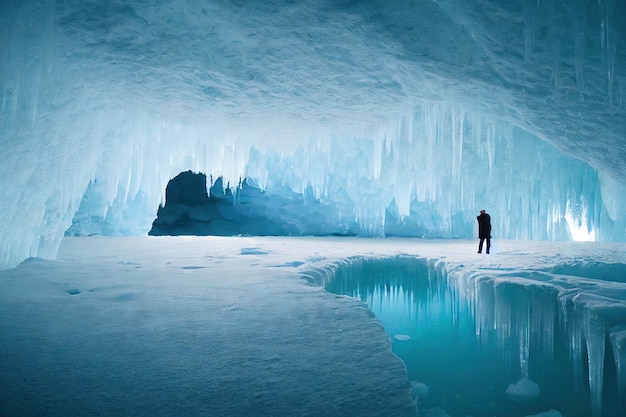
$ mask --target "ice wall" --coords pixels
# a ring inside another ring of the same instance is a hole
[[[217,1],[147,3],[131,0],[113,2],[32,0],[0,4],[0,174],[1,182],[0,268],[11,267],[29,256],[52,257],[82,200],[90,217],[112,220],[110,233],[137,233],[150,227],[146,213],[162,204],[166,181],[188,168],[236,184],[244,176],[255,177],[259,183],[288,185],[296,191],[308,189],[356,220],[364,234],[376,235],[413,229],[425,236],[469,237],[474,213],[483,207],[493,214],[498,237],[565,239],[577,228],[584,237],[594,231],[597,239],[624,240],[624,118],[623,3],[612,1],[579,1],[564,8],[559,0],[544,2],[412,2],[271,2],[254,5]],[[550,148],[535,138],[554,143],[558,152]],[[587,164],[560,156],[561,150]]]
[[[249,233],[274,235],[277,229],[271,223],[289,224],[285,216],[297,219],[303,216],[322,220],[325,225],[335,225],[335,229],[308,227],[297,228],[285,234],[320,234],[323,229],[326,233],[346,234],[346,224],[351,233],[363,236],[405,236],[435,238],[474,238],[477,210],[485,207],[492,216],[495,239],[602,240],[623,240],[624,218],[619,209],[605,207],[597,172],[584,163],[564,155],[545,142],[508,124],[439,103],[429,103],[418,106],[411,112],[381,120],[369,131],[363,130],[359,136],[335,134],[313,137],[292,152],[256,144],[240,160],[239,173],[235,169],[228,180],[237,196],[241,175],[250,179],[267,193],[259,194],[260,201],[245,201],[251,210],[267,213],[267,231],[258,223]],[[156,214],[154,199],[142,199],[143,207],[134,202],[134,217],[126,206],[130,197],[118,192],[111,206],[103,196],[101,180],[89,187],[74,221],[82,224],[80,230],[72,229],[72,234],[122,234],[145,233]],[[203,161],[201,150],[185,158],[196,171],[214,173],[209,155]],[[91,210],[95,212],[92,230],[85,218]],[[301,197],[289,205],[293,192]],[[281,210],[272,217],[271,206]],[[320,205],[329,209],[325,213],[319,214]],[[147,165],[144,170],[154,169],[158,174],[158,168]],[[121,217],[109,213],[129,213]],[[163,193],[159,188],[151,193]]]
[[[484,208],[491,212],[495,238],[569,240],[581,229],[595,232],[599,240],[624,240],[625,213],[618,210],[609,214],[604,204],[597,172],[585,163],[562,154],[549,144],[507,123],[456,107],[439,103],[425,103],[408,112],[379,121],[372,131],[350,137],[332,136],[324,141],[318,139],[298,148],[294,154],[285,156],[272,151],[264,157],[251,158],[246,167],[247,175],[266,180],[260,184],[270,190],[277,185],[288,185],[293,191],[304,192],[310,185],[316,192],[316,196],[339,207],[339,211],[356,217],[361,225],[361,234],[392,235],[402,229],[408,236],[473,238],[477,211]],[[385,227],[390,221],[397,221],[395,230]]]

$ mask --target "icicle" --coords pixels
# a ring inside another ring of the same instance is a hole
[[[519,357],[520,371],[522,376],[528,378],[529,376],[529,358],[530,354],[529,341],[530,337],[529,336],[529,327],[527,322],[522,322],[518,327],[519,351]]]
[[[588,357],[589,383],[591,398],[591,409],[592,417],[600,417],[602,408],[602,397],[604,370],[605,348],[605,341],[606,333],[604,325],[593,311],[586,309],[584,315],[584,331],[587,348]]]
[[[510,293],[510,286],[503,282],[496,282],[494,286],[495,294],[495,305],[494,326],[496,333],[498,351],[502,354],[507,363],[511,362],[509,343],[513,334],[512,324],[513,326],[513,320],[511,308],[512,302],[512,297]]]
[[[568,342],[570,363],[572,371],[572,379],[573,387],[575,392],[582,392],[584,380],[583,373],[583,334],[582,323],[578,313],[573,306],[571,293],[563,293],[558,296],[561,305],[560,316],[561,326],[567,330],[569,338]]]
[[[613,351],[617,374],[617,389],[618,409],[626,409],[626,325],[620,325],[610,329],[609,335]]]
[[[531,313],[530,317],[531,321],[531,343],[540,345],[541,360],[544,365],[551,363],[553,358],[554,344],[554,322],[556,314],[554,300],[556,295],[551,292],[546,294],[542,288],[542,292],[534,291],[531,297]]]
[[[495,323],[494,319],[495,315],[495,294],[493,280],[489,279],[476,279],[476,309],[475,318],[476,334],[479,339],[479,344],[484,345],[488,342],[487,338],[489,334],[495,327]]]

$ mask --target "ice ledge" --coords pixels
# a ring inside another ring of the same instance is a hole
[[[605,369],[609,366],[610,384],[617,386],[617,409],[626,409],[623,396],[626,385],[626,356],[624,352],[626,345],[626,264],[615,261],[622,259],[623,246],[615,245],[613,251],[605,252],[606,246],[573,244],[562,246],[558,253],[508,253],[500,252],[501,256],[460,262],[457,257],[437,257],[422,261],[430,266],[432,285],[452,294],[454,315],[465,314],[474,317],[477,339],[494,332],[503,349],[509,350],[511,341],[519,347],[506,355],[519,356],[519,368],[523,379],[529,377],[530,362],[547,363],[552,362],[556,339],[567,341],[575,386],[588,387],[591,398],[591,416],[601,416],[605,382]],[[383,259],[374,253],[342,259],[305,273],[306,280],[316,285],[323,285],[335,279],[339,269],[350,269],[352,275],[359,275],[360,266],[379,259],[381,274],[393,274],[393,264],[406,263],[412,256],[396,256]],[[581,257],[580,249],[591,251]],[[609,358],[609,365],[604,363],[608,354]],[[429,251],[419,251],[420,255]]]

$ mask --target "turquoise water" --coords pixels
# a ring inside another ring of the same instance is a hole
[[[528,369],[529,378],[540,386],[539,396],[528,400],[513,399],[506,394],[507,387],[521,379],[519,338],[513,337],[508,340],[498,340],[495,334],[476,335],[475,322],[468,309],[458,305],[444,279],[429,268],[425,260],[400,257],[389,260],[359,260],[339,269],[334,280],[325,285],[328,291],[357,298],[365,302],[382,323],[391,338],[393,351],[405,362],[410,380],[426,384],[429,389],[428,396],[421,396],[417,403],[422,413],[435,407],[443,408],[451,417],[491,417],[496,416],[521,417],[554,410],[571,417],[588,417],[590,413],[590,398],[585,385],[586,369],[584,365],[582,378],[576,379],[572,374],[566,336],[557,330],[554,335],[554,348],[546,352],[531,346],[531,359]],[[606,400],[603,416],[623,416],[611,408],[610,400]],[[514,292],[511,303],[526,295]]]

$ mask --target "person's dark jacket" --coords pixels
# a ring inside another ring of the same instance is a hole
[[[479,228],[479,238],[482,239],[490,238],[491,230],[490,216],[486,213],[483,213],[478,216],[477,217]]]

